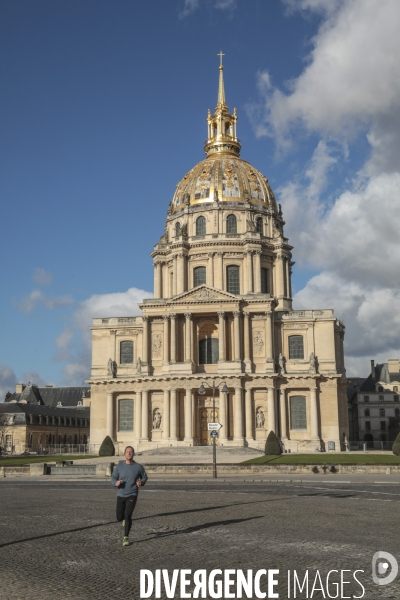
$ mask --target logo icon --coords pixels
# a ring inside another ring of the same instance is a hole
[[[372,576],[374,583],[381,586],[390,584],[397,577],[398,571],[398,563],[394,556],[389,553],[380,550],[379,552],[375,553],[372,560]]]

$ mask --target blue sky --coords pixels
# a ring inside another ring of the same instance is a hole
[[[400,6],[396,0],[381,2],[378,14],[374,0],[270,0],[171,0],[167,2],[52,0],[3,0],[0,8],[1,142],[0,188],[3,223],[0,312],[0,394],[12,389],[16,381],[77,385],[87,379],[90,354],[88,327],[92,316],[137,313],[136,302],[153,290],[153,268],[149,254],[162,232],[167,208],[179,179],[203,157],[207,109],[216,107],[219,50],[224,52],[226,94],[229,108],[237,107],[243,156],[268,177],[283,207],[287,234],[294,245],[296,308],[332,307],[345,322],[348,374],[367,374],[369,358],[385,360],[391,355],[399,356],[399,249],[399,44]]]

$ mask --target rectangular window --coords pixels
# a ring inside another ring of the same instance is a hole
[[[382,402],[384,401],[384,396],[383,395],[379,395],[379,401]]]
[[[299,335],[289,336],[289,359],[304,359],[304,351],[303,336]]]
[[[119,431],[133,431],[133,400],[128,399],[119,401]]]
[[[369,396],[364,396],[364,402],[369,402]]]
[[[394,402],[399,402],[399,395],[394,395]]]
[[[365,424],[365,429],[366,431],[370,431],[371,429],[371,423],[370,421],[366,421]]]
[[[269,293],[268,276],[268,269],[266,268],[261,268],[261,292],[265,294]]]
[[[133,341],[122,341],[120,345],[120,363],[123,364],[132,364],[133,362]]]
[[[290,411],[291,425],[291,429],[307,429],[306,403],[306,398],[302,396],[292,396],[290,399]]]
[[[238,266],[231,265],[227,267],[226,273],[227,279],[227,292],[234,294],[239,294],[240,292],[239,270]]]
[[[381,431],[385,431],[386,429],[386,422],[384,421],[380,421],[380,429]]]

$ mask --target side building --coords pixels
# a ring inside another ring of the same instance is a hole
[[[275,431],[287,451],[313,452],[322,447],[340,450],[348,435],[346,380],[343,349],[344,325],[335,317],[332,309],[296,311],[292,307],[292,249],[285,235],[282,211],[265,176],[239,156],[241,147],[237,134],[237,112],[230,113],[225,98],[222,64],[219,73],[218,103],[214,114],[207,113],[208,136],[204,147],[206,158],[193,167],[181,180],[168,207],[164,233],[154,247],[154,298],[146,300],[140,305],[142,316],[93,318],[92,333],[91,405],[91,442],[99,445],[107,434],[118,445],[132,444],[142,450],[165,446],[209,444],[211,440],[207,424],[215,419],[222,424],[218,440],[221,445],[263,447],[269,431]],[[213,384],[220,387],[216,394],[216,410],[213,414]],[[207,394],[198,393],[203,383]]]
[[[355,382],[349,389],[349,421],[352,425],[350,441],[366,442],[370,448],[390,449],[393,441],[400,429],[399,425],[400,419],[400,398],[399,394],[400,384],[400,359],[390,359],[385,363],[377,364],[371,359],[371,371],[368,377],[360,381]]]
[[[32,385],[17,384],[15,393],[7,393],[4,402],[0,404],[0,446],[3,452],[9,453],[36,452],[57,450],[73,451],[87,445],[89,441],[90,425],[90,387],[55,387],[51,386],[39,387]]]

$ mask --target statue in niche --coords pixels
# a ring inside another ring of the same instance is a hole
[[[162,416],[160,412],[158,411],[157,410],[154,414],[153,419],[153,429],[160,429],[162,420]]]
[[[154,334],[153,339],[152,347],[153,357],[158,358],[161,356],[162,342],[162,335],[160,334]]]
[[[219,200],[218,194],[218,190],[216,187],[214,190],[214,202],[218,202]]]
[[[264,344],[263,335],[261,331],[255,331],[254,334],[254,338],[253,338],[255,354],[258,356],[261,356],[263,352]]]
[[[136,365],[136,369],[138,374],[142,373],[141,372],[142,365],[142,361],[141,361],[140,357],[138,357]]]
[[[264,428],[265,422],[265,417],[263,411],[260,409],[259,408],[256,414],[256,424],[257,428]]]
[[[315,372],[316,370],[316,358],[313,352],[311,352],[309,360],[310,368],[311,371]]]
[[[117,365],[116,361],[113,361],[112,368],[112,377],[115,378],[117,377]]]
[[[108,359],[107,368],[107,374],[109,377],[113,377],[114,369],[114,362],[112,358],[110,358]]]
[[[281,374],[286,374],[286,369],[285,364],[286,360],[282,353],[279,353],[278,364],[279,362],[279,369]]]

